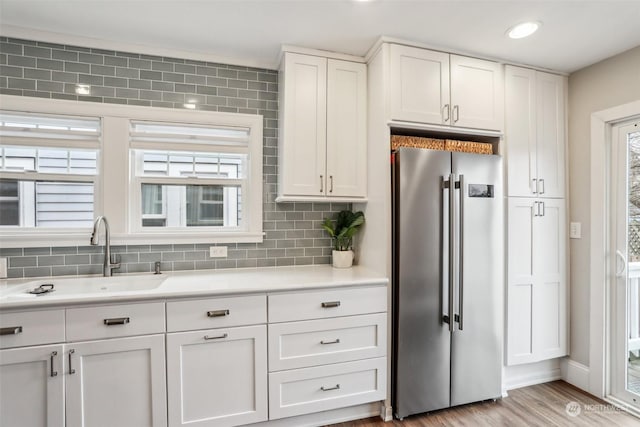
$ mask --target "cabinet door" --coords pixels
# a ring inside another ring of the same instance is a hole
[[[411,47],[396,45],[390,45],[390,112],[392,120],[397,120],[438,124],[450,124],[449,101],[449,54]]]
[[[367,101],[366,64],[328,59],[327,100],[327,196],[365,197],[367,191],[366,184],[367,172],[366,168],[367,150],[366,128],[367,124]]]
[[[280,140],[280,158],[282,195],[294,195],[315,196],[324,195],[326,187],[326,106],[327,58],[286,53],[281,77],[284,85],[280,107],[284,113],[281,122],[282,130]]]
[[[66,379],[67,403],[67,426],[137,426],[166,426],[166,396],[164,335],[153,335],[137,337],[66,344],[65,349],[65,356],[68,362]]]
[[[504,126],[503,68],[501,64],[482,60],[454,55],[450,55],[451,71],[451,102],[452,106],[451,119],[451,124],[455,126],[496,130],[502,130]]]
[[[543,197],[561,198],[565,196],[565,126],[564,97],[565,77],[538,72],[536,73],[537,87],[537,177],[539,181],[539,194]]]
[[[536,71],[512,66],[507,66],[505,74],[505,99],[506,105],[505,114],[506,118],[505,129],[507,168],[507,192],[508,196],[532,197],[536,189],[536,130]]]
[[[534,342],[538,361],[567,355],[567,295],[566,272],[566,211],[564,199],[539,199],[541,215],[535,218],[534,243],[535,250],[534,257],[534,267],[536,274],[536,280],[533,304],[533,320],[535,327]]]
[[[534,279],[534,222],[538,217],[534,215],[535,198],[508,198],[508,237],[507,284],[507,365],[513,365],[532,362],[535,360],[533,327]]]
[[[267,362],[266,325],[248,327],[228,328],[169,334],[167,336],[167,350],[169,418],[169,426],[232,426],[253,423],[267,420]]]
[[[64,426],[64,404],[63,345],[52,345],[21,348],[0,351],[0,426],[58,427]]]

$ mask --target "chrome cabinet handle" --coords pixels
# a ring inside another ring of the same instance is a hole
[[[337,384],[333,387],[327,387],[321,386],[321,391],[327,391],[340,389],[340,384]]]
[[[226,333],[223,334],[218,336],[210,336],[206,335],[204,336],[204,340],[210,340],[223,339],[228,337],[228,334]]]
[[[332,193],[333,191],[333,176],[331,175],[329,176],[330,180],[330,186],[329,193]]]
[[[539,190],[539,194],[544,194],[545,192],[545,186],[544,179],[539,179],[538,181],[542,188],[543,189]]]
[[[323,193],[324,192],[323,181],[323,175],[320,175],[320,193]]]
[[[13,326],[9,327],[6,327],[0,328],[0,336],[11,335],[15,335],[19,334],[23,332],[23,327],[21,326]]]
[[[207,311],[207,317],[222,317],[226,316],[230,314],[230,311],[227,309],[223,309],[225,310],[219,310]]]
[[[108,326],[117,325],[122,325],[130,323],[130,318],[128,317],[124,317],[120,318],[114,318],[104,319],[103,323]]]
[[[321,305],[324,308],[330,308],[339,307],[340,305],[340,301],[333,301],[329,302],[322,302]]]
[[[533,180],[532,178],[533,187],[533,191],[532,189],[533,194],[538,194],[537,188],[538,190],[538,184],[537,182],[538,180],[534,178]]]
[[[320,344],[324,345],[335,344],[340,343],[340,339],[336,339],[333,341],[320,341]]]
[[[540,216],[545,216],[545,202],[539,202],[539,206],[543,209],[541,209],[541,213]]]
[[[69,350],[68,358],[69,370],[69,374],[75,374],[76,372],[76,370],[72,368],[72,354],[76,353],[74,349],[70,349],[72,350]]]
[[[456,123],[459,119],[459,105],[455,105],[453,108],[453,123]]]
[[[446,124],[450,119],[450,104],[445,104],[442,109],[443,111],[443,116],[445,112],[446,114],[446,118],[445,116],[443,120]]]
[[[540,203],[536,201],[535,203],[534,201],[533,212],[533,216],[535,217],[539,216],[539,212],[538,203]]]
[[[53,351],[50,355],[50,377],[55,377],[59,374],[58,373],[57,371],[54,371],[54,357],[57,356],[58,352],[57,351]]]

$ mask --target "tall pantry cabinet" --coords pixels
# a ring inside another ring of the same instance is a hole
[[[516,365],[568,355],[567,327],[568,323],[567,294],[566,169],[565,107],[566,79],[561,76],[513,66],[505,66],[505,135],[507,180],[506,184],[508,224],[507,301],[507,365]]]

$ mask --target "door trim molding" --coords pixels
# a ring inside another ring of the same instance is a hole
[[[608,224],[607,202],[608,196],[608,166],[609,156],[607,152],[611,142],[611,129],[614,124],[632,118],[640,113],[640,100],[593,113],[591,117],[591,142],[590,146],[591,160],[591,178],[590,187],[591,193],[590,214],[590,305],[589,348],[589,386],[587,391],[596,396],[602,398],[606,397],[609,388],[606,380],[608,372],[608,330],[609,324],[607,303],[610,285],[606,266],[608,242],[607,230]]]

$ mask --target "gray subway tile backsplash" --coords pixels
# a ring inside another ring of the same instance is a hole
[[[185,101],[196,100],[198,109],[263,115],[263,201],[265,237],[263,243],[215,244],[165,244],[114,246],[112,252],[120,257],[121,266],[113,274],[153,272],[155,262],[160,261],[163,271],[267,267],[293,265],[330,264],[331,243],[320,225],[324,218],[351,206],[346,203],[275,203],[277,175],[277,71],[175,58],[169,58],[0,37],[0,86],[1,93],[95,102],[182,108]],[[57,247],[53,241],[49,248],[0,248],[0,256],[9,258],[9,278],[71,275],[102,274],[103,250],[100,246]],[[228,258],[209,258],[209,246],[228,246]],[[75,95],[75,83],[92,84],[92,95],[86,96]]]

